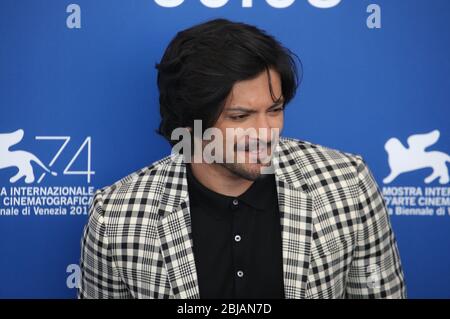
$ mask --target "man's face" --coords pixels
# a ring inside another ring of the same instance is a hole
[[[217,128],[221,131],[224,138],[223,157],[222,163],[212,165],[221,165],[237,176],[250,180],[255,180],[261,176],[261,167],[270,165],[270,159],[279,135],[283,127],[284,105],[283,101],[280,76],[275,70],[270,69],[270,79],[272,86],[272,91],[275,99],[282,98],[275,102],[270,93],[269,80],[266,70],[259,74],[256,78],[235,83],[219,118],[213,127]],[[227,135],[227,128],[232,129],[240,128],[253,134],[241,134]],[[233,152],[233,162],[225,158],[231,148]]]

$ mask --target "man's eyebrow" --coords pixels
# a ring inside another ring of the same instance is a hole
[[[256,110],[241,106],[234,106],[226,109],[224,110],[227,111],[238,111],[250,113],[254,113],[258,112]],[[284,103],[284,99],[281,99],[269,107],[268,110],[280,105]]]

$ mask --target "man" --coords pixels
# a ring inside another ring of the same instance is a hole
[[[161,123],[158,130],[177,150],[180,145],[177,137],[190,135],[181,150],[133,173],[95,193],[82,242],[80,298],[406,298],[403,274],[395,239],[381,193],[368,167],[362,157],[305,141],[279,136],[283,126],[284,108],[294,96],[299,82],[293,54],[266,32],[253,26],[221,19],[215,19],[179,32],[169,45],[157,67],[160,98]],[[240,134],[239,129],[254,133]],[[197,120],[201,125],[199,134]]]

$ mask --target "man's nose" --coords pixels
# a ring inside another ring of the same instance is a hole
[[[270,120],[268,115],[264,114],[260,114],[257,118],[256,129],[257,135],[258,133],[257,139],[262,143],[269,143],[273,138],[274,131],[273,126]]]

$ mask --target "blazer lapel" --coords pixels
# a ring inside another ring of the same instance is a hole
[[[185,166],[179,157],[174,159],[168,171],[168,180],[164,188],[159,210],[158,232],[161,245],[161,251],[170,282],[174,298],[179,299],[184,299],[199,298],[199,291],[198,280],[193,251],[193,243],[191,223]]]
[[[307,281],[310,263],[311,245],[311,241],[313,226],[313,199],[311,195],[306,192],[308,188],[304,178],[301,174],[300,168],[296,166],[294,161],[288,151],[283,150],[282,144],[279,144],[278,150],[274,159],[275,174],[277,187],[280,216],[280,220],[282,232],[282,244],[283,270],[285,298],[290,299],[306,298]]]

